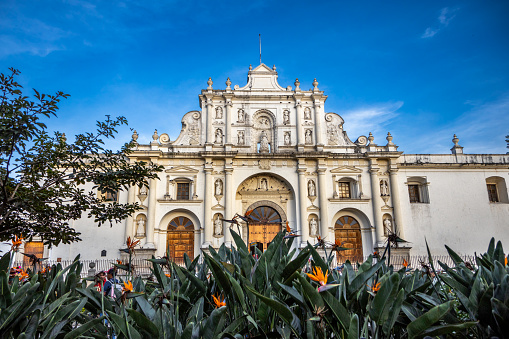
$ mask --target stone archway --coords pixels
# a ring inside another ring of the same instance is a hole
[[[349,250],[341,251],[338,254],[338,260],[343,262],[347,260],[353,262],[357,261],[362,263],[363,259],[362,239],[360,225],[358,221],[353,217],[348,214],[337,219],[334,226],[336,244],[337,243],[344,247],[349,248]]]
[[[171,260],[177,263],[184,263],[184,254],[187,254],[190,258],[194,258],[194,224],[190,219],[184,216],[179,216],[172,219],[168,225],[167,230],[167,249],[170,254]]]
[[[262,251],[266,250],[269,244],[273,239],[277,233],[281,231],[282,225],[282,219],[280,213],[274,208],[263,204],[253,209],[250,215],[251,222],[249,224],[249,247],[253,246],[257,247]]]

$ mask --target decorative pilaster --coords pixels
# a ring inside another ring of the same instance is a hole
[[[395,233],[399,235],[404,240],[404,232],[402,214],[401,208],[399,191],[397,181],[398,176],[397,175],[398,169],[396,163],[396,159],[390,159],[390,184],[391,190],[392,204],[394,216],[394,229]]]
[[[224,219],[231,219],[233,216],[233,204],[234,198],[232,195],[235,191],[233,187],[232,176],[233,168],[225,168],[225,187],[224,191],[225,201],[225,214]],[[227,247],[231,247],[232,243],[230,230],[230,224],[225,222],[224,227],[225,227],[224,234],[224,242]],[[231,161],[231,159],[226,159],[226,162]]]
[[[372,201],[374,220],[373,220],[375,228],[375,247],[380,247],[384,245],[383,236],[384,235],[383,228],[382,216],[381,207],[382,207],[381,203],[379,182],[378,177],[378,173],[379,169],[377,164],[376,159],[370,159],[370,165],[371,187],[371,191]]]
[[[322,121],[324,114],[323,110],[323,106],[320,100],[320,97],[313,95],[314,104],[315,120],[315,131],[317,147],[323,150],[323,138],[322,134],[325,133],[325,132],[322,127],[323,122]]]
[[[225,123],[226,127],[225,131],[226,135],[225,143],[228,145],[232,145],[231,125],[232,118],[231,113],[232,115],[232,107],[233,105],[231,100],[231,96],[232,95],[228,96],[225,95],[226,103],[226,110]]]
[[[214,129],[212,123],[212,119],[214,115],[215,114],[213,105],[212,98],[207,96],[206,107],[207,112],[206,123],[206,143],[211,145],[214,141]]]
[[[155,248],[154,241],[155,221],[155,216],[157,200],[157,179],[153,178],[155,179],[150,179],[149,190],[149,196],[147,220],[147,242],[144,246],[144,248]]]
[[[318,191],[320,207],[320,234],[322,239],[334,242],[334,239],[327,239],[329,232],[328,206],[327,195],[328,197],[327,189],[326,178],[325,174],[327,168],[318,168],[317,173],[318,171]]]
[[[305,143],[304,132],[302,126],[302,121],[303,117],[302,116],[303,114],[301,100],[301,96],[299,96],[295,95],[295,103],[297,119],[296,118],[297,139],[297,144],[299,148],[300,149],[298,150],[303,149]]]
[[[212,168],[205,168],[205,186],[204,207],[204,215],[203,226],[205,233],[205,241],[202,245],[202,248],[206,248],[213,244],[213,231],[212,218],[211,203],[213,198],[212,191],[213,184],[212,172]]]
[[[301,247],[305,247],[309,239],[309,229],[307,219],[307,188],[305,175],[306,171],[305,163],[304,159],[299,159],[298,170],[297,168],[298,173],[299,195],[299,223],[300,227],[296,230],[301,236]]]
[[[133,239],[135,230],[134,219],[132,215],[129,215],[126,221],[125,228],[125,233],[124,242],[128,237],[132,237],[130,238]],[[128,203],[131,204],[135,202],[135,198],[137,187],[138,186],[130,186],[128,192]]]

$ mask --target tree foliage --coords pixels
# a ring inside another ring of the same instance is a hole
[[[113,194],[134,185],[147,186],[147,179],[156,178],[161,167],[141,161],[131,162],[127,156],[134,145],[125,144],[120,151],[114,152],[105,148],[103,140],[115,137],[118,127],[128,124],[124,116],[112,120],[108,115],[105,121],[97,123],[97,130],[93,133],[77,134],[73,143],[68,143],[65,135],[57,132],[51,135],[42,120],[56,116],[59,102],[70,95],[59,92],[53,95],[42,94],[34,89],[34,102],[22,93],[22,87],[15,79],[21,72],[11,68],[11,73],[6,75],[0,73],[0,241],[10,239],[17,235],[21,235],[25,238],[41,237],[46,244],[53,245],[78,241],[80,233],[71,227],[69,221],[81,218],[84,213],[91,217],[99,226],[105,223],[117,222],[125,218],[139,208],[138,204],[124,204],[113,201],[107,202],[97,191]],[[92,192],[83,188],[85,184],[93,184]]]

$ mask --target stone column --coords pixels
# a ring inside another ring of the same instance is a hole
[[[376,236],[375,243],[375,247],[381,247],[384,245],[383,236],[384,235],[381,209],[382,205],[381,206],[380,189],[378,175],[379,168],[378,167],[375,159],[371,159],[370,161],[371,191],[373,211],[374,218],[373,222],[374,222]]]
[[[129,237],[133,238],[135,232],[136,224],[135,226],[133,215],[130,215],[126,220],[125,229],[125,233],[124,242]],[[130,186],[128,192],[128,203],[130,204],[135,202],[135,198],[136,194],[137,186]]]
[[[323,135],[321,135],[325,132],[322,127],[323,122],[322,122],[324,114],[323,115],[322,109],[323,111],[323,106],[321,102],[320,101],[315,99],[314,105],[315,117],[315,130],[316,140],[317,146],[322,146],[323,144]]]
[[[225,132],[226,135],[225,144],[232,144],[231,126],[232,116],[231,117],[232,111],[232,107],[233,105],[230,99],[226,101],[225,124],[226,125]]]
[[[299,194],[299,222],[300,228],[296,230],[301,236],[301,245],[302,247],[306,246],[309,239],[309,226],[307,220],[307,186],[305,174],[306,172],[305,164],[299,164],[298,172]]]
[[[233,169],[229,168],[225,168],[225,184],[223,193],[225,198],[225,212],[224,219],[232,219],[233,215],[233,203],[234,199],[233,195],[235,192],[233,185],[232,175]],[[227,223],[224,223],[224,242],[227,247],[231,247],[232,243],[232,238],[230,232],[230,228],[231,224]],[[231,159],[226,159],[226,161],[231,161]]]
[[[144,246],[144,248],[155,248],[154,241],[154,236],[155,226],[156,220],[155,219],[157,199],[157,179],[150,179],[148,203],[147,226],[146,232],[147,236],[147,242]]]
[[[400,199],[397,180],[398,176],[397,175],[398,170],[394,163],[393,166],[393,159],[391,159],[390,174],[390,181],[392,205],[394,214],[394,231],[404,240],[404,232],[402,215],[401,210]],[[394,161],[395,164],[395,158]]]
[[[304,132],[302,126],[302,119],[303,121],[302,113],[303,115],[302,106],[300,100],[296,99],[296,106],[295,104],[296,109],[297,119],[296,119],[297,139],[297,145],[304,145],[305,143]]]
[[[211,144],[215,143],[214,142],[214,129],[212,125],[214,113],[212,98],[207,97],[206,106],[206,110],[207,114],[206,119],[206,143]]]
[[[201,247],[208,248],[208,246],[213,244],[213,233],[212,216],[211,205],[213,197],[212,192],[213,183],[212,172],[212,168],[205,168],[205,181],[204,210],[204,216],[203,225],[205,233],[205,241]]]
[[[328,197],[327,187],[325,174],[326,168],[318,168],[317,173],[318,171],[318,189],[317,193],[319,197],[320,211],[320,234],[322,239],[334,242],[334,239],[327,239],[329,232],[328,207],[328,201],[327,197]]]

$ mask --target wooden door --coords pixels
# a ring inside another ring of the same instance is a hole
[[[338,219],[335,224],[335,238],[339,243],[343,243],[343,247],[351,248],[349,249],[351,250],[341,251],[339,253],[338,261],[343,262],[349,259],[351,262],[358,261],[363,261],[362,243],[362,239],[361,235],[360,226],[356,219],[350,216],[343,216]]]
[[[270,207],[266,206],[260,206],[262,207],[255,208],[250,215],[251,221],[249,225],[249,239],[250,245],[256,243],[263,244],[263,250],[266,250],[268,245],[273,239],[278,232],[281,231],[281,224],[282,220],[278,212],[274,209]]]
[[[24,246],[24,253],[27,254],[33,254],[39,258],[43,258],[44,247],[43,242],[37,242],[33,241],[31,242],[26,242]],[[30,258],[26,256],[23,256],[23,267],[26,268],[30,266],[31,265],[30,260]]]
[[[186,253],[192,259],[194,259],[194,225],[190,219],[181,216],[173,219],[168,226],[167,237],[167,247],[169,251],[171,260],[177,263],[183,263],[184,253]]]

